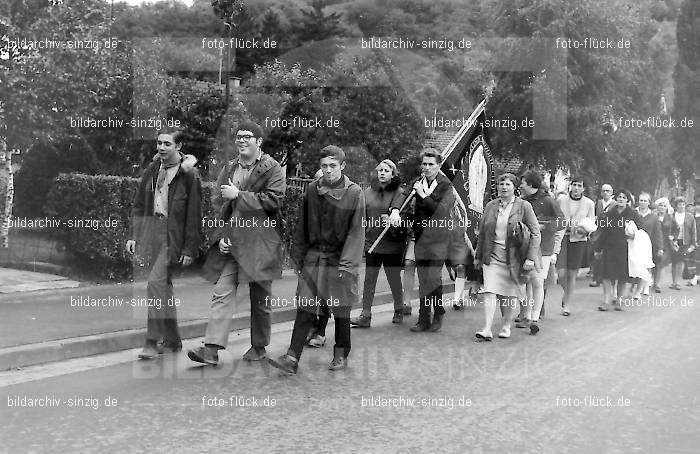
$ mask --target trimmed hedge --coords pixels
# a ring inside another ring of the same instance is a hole
[[[127,177],[98,175],[72,174],[59,174],[50,190],[46,200],[45,213],[54,224],[55,237],[76,259],[75,265],[77,270],[112,280],[121,280],[133,277],[132,271],[131,256],[125,251],[125,242],[129,239],[130,213],[133,200],[138,187],[139,179]],[[283,213],[285,250],[291,245],[291,235],[296,224],[298,209],[302,194],[300,189],[288,186]],[[200,260],[207,248],[209,235],[213,229],[206,220],[215,218],[211,203],[211,196],[214,183],[203,181],[202,188],[203,226],[206,241],[202,248]],[[287,253],[284,264],[288,264]]]

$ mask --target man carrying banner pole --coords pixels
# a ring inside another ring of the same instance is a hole
[[[388,224],[368,251],[372,252],[391,225],[397,225],[401,222],[400,213],[410,202],[414,196],[418,194],[417,204],[429,197],[424,215],[426,219],[414,219],[414,229],[421,230],[425,226],[439,226],[443,212],[437,206],[447,206],[447,211],[444,225],[449,225],[450,212],[457,198],[461,199],[462,205],[470,199],[465,188],[475,186],[484,194],[470,194],[477,200],[489,199],[488,179],[493,180],[493,175],[489,177],[490,157],[483,124],[485,118],[484,109],[487,100],[483,100],[477,107],[443,152],[433,157],[424,153],[421,162],[422,176],[411,184],[412,190],[400,206],[391,208]],[[437,243],[421,249],[427,261],[423,263],[423,290],[420,290],[422,314],[416,326],[411,329],[417,331],[433,330],[440,330],[443,314],[441,285],[439,272],[445,259],[438,265],[432,263],[447,246]],[[483,162],[484,178],[480,185],[470,184],[463,171],[469,168],[473,155],[479,157]],[[478,207],[475,213],[471,203],[466,222],[469,237],[475,237],[474,228],[475,222],[468,218],[478,216],[483,207]],[[431,324],[428,302],[435,306],[436,317]],[[455,187],[447,193],[443,194],[441,189],[451,185],[450,180],[454,181]],[[439,171],[440,166],[445,167],[448,163],[451,167],[443,172]],[[432,235],[430,234],[423,240],[428,244]],[[435,277],[432,268],[437,268],[439,276]],[[455,168],[455,163],[462,163],[459,170]],[[449,238],[448,232],[443,232],[443,238]],[[420,270],[419,272],[419,288],[421,285]],[[440,289],[440,297],[436,295]],[[417,261],[419,255],[416,250]],[[436,193],[438,187],[442,188]]]

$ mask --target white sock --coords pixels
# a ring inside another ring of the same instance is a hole
[[[454,289],[455,289],[453,297],[455,301],[462,299],[464,289],[466,280],[467,279],[458,277],[455,280]]]

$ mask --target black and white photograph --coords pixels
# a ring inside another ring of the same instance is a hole
[[[0,0],[0,453],[221,453],[697,453],[700,445],[700,270],[700,0]]]

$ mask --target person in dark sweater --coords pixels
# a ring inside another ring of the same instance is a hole
[[[391,160],[385,159],[376,166],[376,174],[372,177],[370,186],[364,191],[366,212],[365,225],[365,243],[364,247],[366,263],[361,315],[351,320],[351,325],[359,327],[370,327],[371,321],[371,309],[374,297],[379,270],[383,265],[391,291],[394,303],[394,310],[393,323],[403,323],[403,295],[401,277],[401,271],[406,240],[406,231],[400,226],[392,226],[378,243],[371,253],[368,251],[378,238],[388,221],[390,207],[402,196],[404,191],[401,185],[396,166]]]
[[[556,264],[558,254],[560,250],[565,228],[563,221],[564,217],[563,213],[557,202],[549,196],[548,191],[544,189],[541,175],[535,171],[527,171],[521,176],[519,189],[522,198],[530,203],[539,222],[541,235],[540,250],[542,258],[542,269],[530,278],[526,285],[527,297],[521,304],[521,311],[516,322],[516,328],[529,328],[531,334],[535,335],[540,331],[538,323],[545,296],[545,281],[551,265]]]

